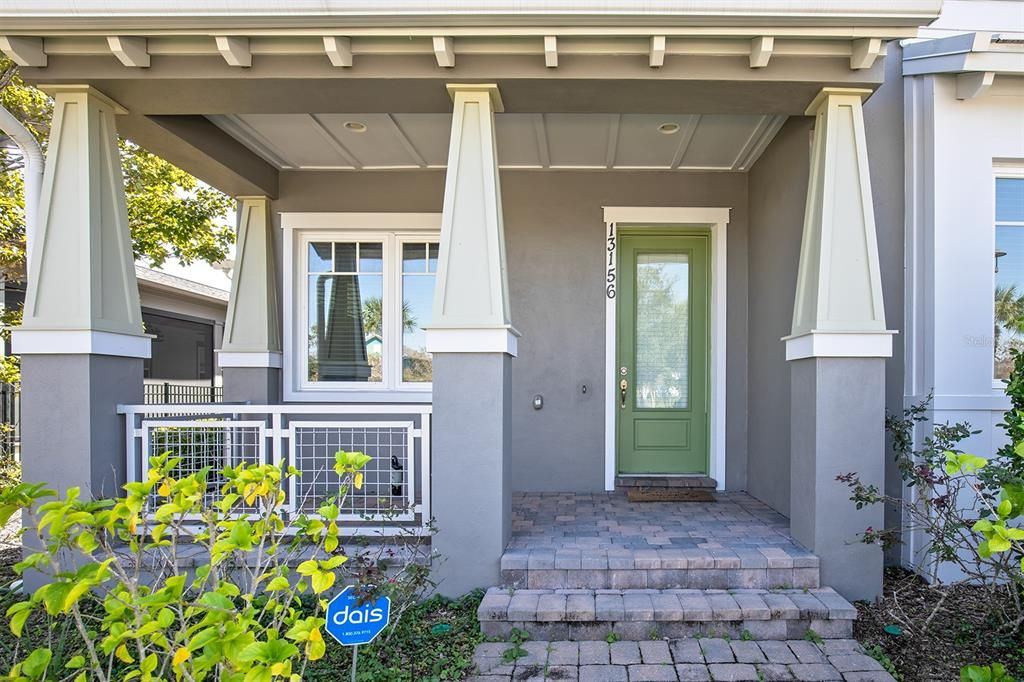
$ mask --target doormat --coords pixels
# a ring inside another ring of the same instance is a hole
[[[631,502],[715,502],[715,497],[712,490],[699,488],[640,487],[632,487],[627,490],[627,499]]]

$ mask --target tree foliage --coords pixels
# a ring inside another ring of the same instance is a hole
[[[171,258],[186,264],[196,261],[216,263],[225,258],[234,239],[234,231],[223,221],[233,206],[231,198],[204,184],[191,175],[129,141],[121,140],[120,147],[130,226],[136,257],[158,267]],[[18,279],[24,275],[24,187],[20,172],[23,162],[12,141],[0,135],[0,274],[9,279]],[[52,102],[43,92],[27,84],[20,78],[16,66],[7,58],[0,58],[0,104],[12,112],[32,133],[45,149],[52,115]]]

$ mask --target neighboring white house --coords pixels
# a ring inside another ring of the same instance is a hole
[[[965,444],[966,449],[988,457],[1002,444],[1003,432],[997,427],[1009,403],[1003,391],[1011,347],[1024,348],[1022,330],[997,316],[993,299],[1019,298],[1024,292],[1024,3],[1011,0],[947,0],[940,18],[903,46],[903,61],[906,191],[905,393],[908,404],[922,401],[929,393],[935,394],[932,418],[936,423],[965,421],[982,431]],[[926,540],[918,536],[904,547],[904,561],[914,563]]]
[[[210,401],[222,385],[221,371],[216,362],[216,351],[221,347],[229,291],[136,264],[140,301],[146,333],[152,335],[152,353],[143,366],[148,399],[181,402]]]

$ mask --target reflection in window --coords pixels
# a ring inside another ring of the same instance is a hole
[[[689,329],[689,267],[687,254],[639,254],[636,260],[636,408],[671,408],[684,409],[688,407]]]
[[[434,285],[436,274],[438,245],[434,243],[408,243],[402,243],[402,381],[411,383],[430,382],[432,378],[432,363],[430,354],[426,351],[426,341],[424,329],[431,321]]]
[[[1006,379],[1012,366],[1011,349],[1024,350],[1024,178],[996,178],[995,209],[995,247],[994,338],[994,367],[996,379]]]
[[[383,277],[382,270],[382,244],[369,242],[319,242],[310,244],[308,259],[308,379],[312,381],[339,382],[381,382],[384,346],[382,324]]]

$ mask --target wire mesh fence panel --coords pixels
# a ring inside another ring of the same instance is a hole
[[[207,505],[221,498],[221,487],[228,481],[222,473],[225,468],[248,464],[266,464],[264,423],[259,422],[219,421],[196,420],[192,421],[147,421],[146,442],[143,463],[143,481],[148,475],[148,458],[168,453],[171,458],[181,459],[170,475],[177,480],[197,473],[205,468],[209,469],[205,499]],[[155,494],[152,503],[159,503]]]
[[[20,438],[21,410],[20,391],[17,385],[5,383],[0,383],[0,457],[20,459]]]
[[[293,504],[298,512],[313,512],[326,500],[340,495],[342,480],[334,471],[335,455],[339,450],[363,453],[371,458],[362,470],[363,478],[362,488],[349,490],[341,507],[343,518],[350,520],[362,519],[413,520],[414,497],[410,473],[412,469],[412,423],[384,422],[355,422],[343,423],[293,422],[290,427],[291,463],[302,473],[295,483]]]

